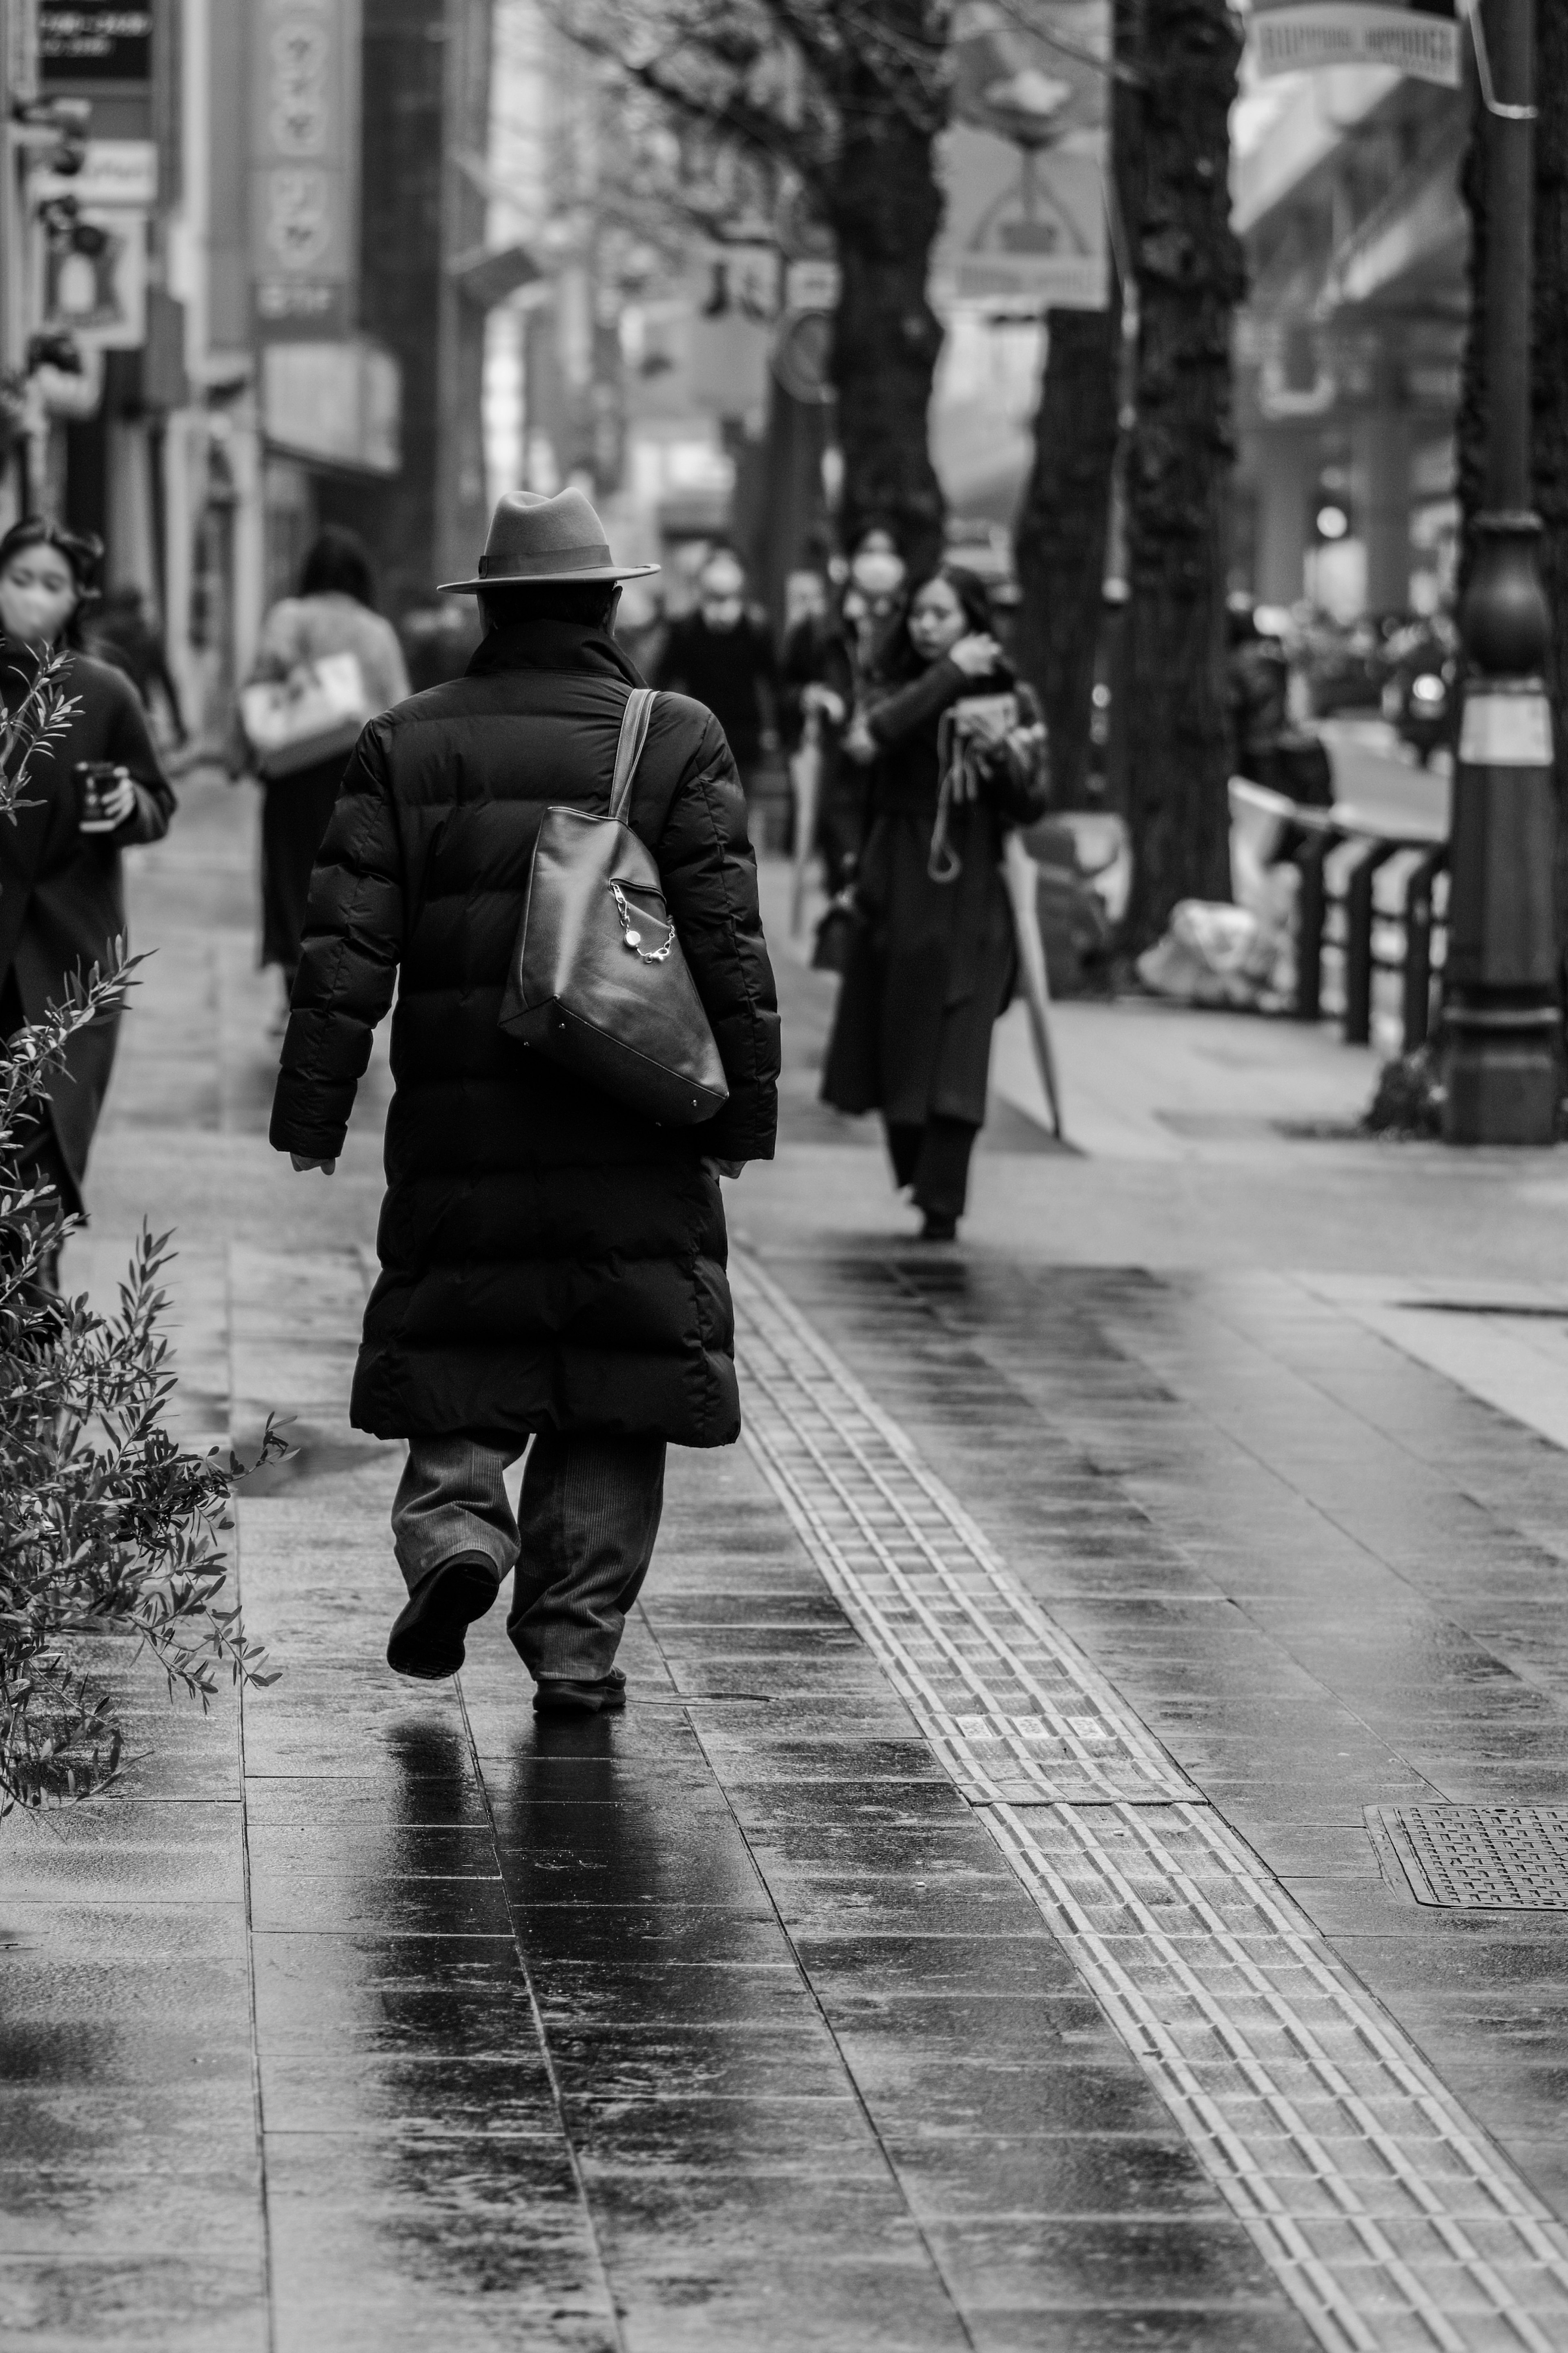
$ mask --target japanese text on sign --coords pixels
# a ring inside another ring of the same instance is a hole
[[[1460,80],[1458,27],[1451,0],[1255,0],[1251,18],[1252,48],[1258,72],[1264,77],[1298,70],[1347,65],[1373,65],[1390,68],[1409,78],[1455,89]]]
[[[78,80],[144,83],[152,78],[152,8],[104,4],[106,0],[72,0],[72,5],[59,5],[59,0],[44,0],[38,13],[38,47],[42,78],[46,83]]]
[[[353,153],[359,33],[358,0],[258,0],[252,16],[253,103],[251,197],[251,247],[254,314],[263,335],[312,338],[345,335],[353,326],[354,259]]]

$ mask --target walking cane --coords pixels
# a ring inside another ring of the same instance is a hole
[[[791,937],[798,937],[803,927],[808,864],[815,842],[822,764],[819,712],[815,708],[806,712],[801,744],[790,761],[790,776],[795,805],[795,829],[790,927]]]
[[[1010,902],[1033,1048],[1056,1138],[1063,1141],[1063,1124],[1056,1067],[1049,1029],[1049,996],[1047,969],[1039,926],[1037,902],[1038,869],[1016,831],[1011,829],[1004,839],[1003,871]]]

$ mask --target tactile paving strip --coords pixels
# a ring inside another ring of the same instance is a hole
[[[1167,2105],[1322,2345],[1380,2353],[1425,2345],[1467,2353],[1519,2346],[1547,2353],[1568,2347],[1568,2237],[1279,1887],[1088,1662],[1018,1589],[984,1538],[913,1447],[755,1262],[742,1257],[733,1270],[748,1444],[816,1564]],[[1022,1714],[1039,1719],[1044,1737],[1018,1731]],[[1072,1724],[1091,1716],[1093,1741]]]
[[[1157,1801],[1193,1794],[1191,1785],[1085,1656],[1029,1599],[956,1500],[925,1468],[908,1439],[835,1358],[760,1269],[735,1270],[738,1340],[747,1388],[748,1424],[772,1483],[824,1573],[965,1796],[976,1800],[1029,1804],[1091,1798]]]
[[[1489,1808],[1436,1806],[1369,1809],[1369,1820],[1379,1823],[1420,1904],[1473,1910],[1568,1910],[1568,1811],[1531,1806]]]

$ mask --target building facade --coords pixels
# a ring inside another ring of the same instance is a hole
[[[484,529],[480,386],[487,308],[515,281],[486,246],[490,0],[153,0],[140,9],[92,0],[0,0],[5,100],[0,208],[0,522],[41,508],[102,536],[110,585],[139,587],[162,622],[187,712],[208,742],[221,738],[267,604],[292,584],[307,543],[325,521],[349,522],[368,540],[391,615],[432,603],[436,580],[467,565]]]
[[[1432,609],[1450,586],[1457,517],[1453,447],[1466,321],[1468,229],[1459,183],[1468,130],[1465,94],[1359,66],[1262,84],[1237,109],[1234,217],[1246,247],[1250,290],[1238,322],[1237,388],[1239,433],[1237,571],[1263,604],[1284,607],[1307,597],[1343,617]]]

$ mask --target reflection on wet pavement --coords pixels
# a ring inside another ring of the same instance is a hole
[[[476,1637],[461,1689],[400,1686],[384,1670],[389,1450],[241,1505],[243,1589],[288,1672],[275,1690],[202,1723],[161,1715],[122,1797],[4,1835],[5,2244],[0,2312],[16,2342],[260,2348],[450,2346],[900,2348],[1130,2343],[1273,2348],[1312,2339],[1146,2073],[836,1599],[754,1463],[742,1452],[678,1461],[658,1571],[625,1651],[634,1701],[625,1719],[539,1725],[499,1627]],[[1563,2179],[1555,2131],[1563,1924],[1423,1914],[1380,1877],[1363,1806],[1470,1792],[1501,1756],[1521,1795],[1548,1797],[1563,1763],[1547,1613],[1560,1561],[1542,1542],[1561,1459],[1318,1303],[1083,1273],[1021,1282],[891,1261],[774,1269],[1063,1626],[1550,2200]]]

